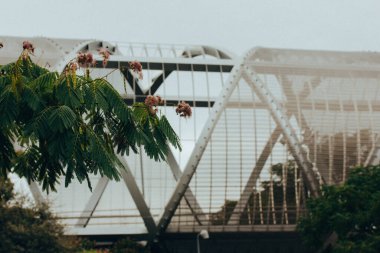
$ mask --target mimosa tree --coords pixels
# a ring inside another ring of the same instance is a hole
[[[6,177],[7,173],[12,172],[31,181],[39,182],[45,191],[54,190],[60,176],[64,176],[66,187],[75,178],[81,182],[86,180],[91,188],[89,174],[98,174],[113,179],[119,179],[118,169],[123,169],[123,165],[119,161],[116,154],[128,155],[131,151],[137,153],[138,147],[142,147],[146,154],[154,160],[165,160],[170,144],[181,150],[179,138],[164,115],[160,114],[158,107],[166,103],[160,96],[148,96],[144,103],[136,103],[129,107],[105,77],[93,79],[90,75],[90,68],[94,63],[94,56],[89,52],[82,52],[70,62],[62,73],[47,70],[32,62],[30,56],[35,50],[30,42],[24,41],[22,54],[16,61],[0,67],[0,166],[1,176]],[[185,117],[191,115],[191,109],[187,104],[181,103],[176,112]],[[142,79],[141,63],[131,62],[129,66]],[[103,59],[103,65],[107,64],[109,53],[106,49],[100,49],[99,54]],[[83,75],[77,75],[78,68],[84,69]]]

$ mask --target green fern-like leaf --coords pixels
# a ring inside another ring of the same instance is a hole
[[[155,136],[153,126],[152,128],[151,121],[147,120],[142,129],[143,129],[144,133],[144,141],[143,143],[144,149],[147,155],[151,158],[152,158],[156,161],[165,160],[166,152],[164,151],[167,151],[165,147],[165,145],[160,147],[157,139],[157,136]],[[161,141],[165,142],[165,140],[158,140]]]
[[[20,177],[25,177],[29,183],[32,181],[37,181],[38,176],[38,172],[37,168],[39,168],[39,163],[37,162],[41,160],[41,152],[40,154],[38,147],[35,145],[30,146],[30,147],[17,157],[16,161],[14,165],[13,172],[17,173]]]
[[[16,154],[13,146],[11,136],[7,135],[0,127],[1,132],[0,133],[0,176],[5,177],[7,176],[7,172],[11,170],[12,166],[12,162],[15,157]]]
[[[23,89],[22,95],[22,99],[28,106],[30,108],[33,110],[37,110],[42,106],[41,103],[42,102],[39,96],[29,87],[25,86]]]
[[[181,151],[182,149],[180,144],[180,140],[179,138],[173,129],[165,116],[164,115],[160,118],[158,126],[160,130],[161,131],[163,132],[169,141],[174,147],[179,149]]]
[[[131,119],[130,111],[129,111],[127,106],[124,102],[124,101],[120,95],[112,86],[107,80],[103,79],[95,79],[93,82],[95,83],[98,90],[107,100],[109,104],[109,107],[112,111],[121,121],[126,122],[127,122],[133,119]]]
[[[24,135],[29,136],[27,137],[35,135],[38,138],[47,138],[52,132],[48,121],[51,115],[51,114],[55,107],[46,107],[46,108],[37,114],[35,116],[32,120],[26,123],[24,129]]]
[[[57,131],[62,132],[67,129],[73,127],[76,122],[76,114],[72,111],[70,107],[64,105],[55,108],[52,110],[50,115],[48,119],[48,123],[50,127],[53,131]]]
[[[1,117],[0,122],[0,126],[4,127],[5,128],[9,127],[16,121],[19,111],[19,104],[17,100],[17,97],[14,91],[11,86],[6,86],[2,91],[0,95],[0,113]]]
[[[5,87],[11,83],[11,78],[10,80],[9,76],[2,76],[0,73],[0,88],[1,90],[5,88]]]
[[[165,158],[169,150],[168,142],[167,141],[167,137],[159,128],[155,128],[153,132],[153,135],[155,139],[157,146],[160,151],[164,156],[162,159],[165,160]]]
[[[40,76],[44,76],[44,75],[49,73],[53,73],[58,74],[55,72],[51,72],[45,68],[42,67],[38,65],[31,61],[30,61],[28,66],[30,70],[31,76],[35,79],[39,78]]]
[[[59,104],[62,104],[74,109],[80,108],[82,105],[84,101],[83,96],[80,89],[78,88],[74,89],[71,85],[70,82],[70,78],[61,78],[57,83],[55,91],[55,96]]]
[[[58,77],[58,73],[56,72],[47,72],[39,76],[28,83],[27,86],[34,90],[38,91],[45,90],[45,89],[50,87],[57,81]]]
[[[89,154],[93,162],[96,164],[97,168],[101,174],[106,176],[112,179],[119,180],[120,176],[117,170],[117,166],[122,166],[120,162],[117,158],[113,151],[109,149],[99,136],[98,136],[90,129],[86,132],[88,133],[89,145],[90,143],[89,150]]]
[[[148,108],[144,103],[135,103],[133,106],[133,111],[132,109],[133,115],[135,119],[138,123],[139,124],[144,125],[146,121],[149,117],[149,113]]]

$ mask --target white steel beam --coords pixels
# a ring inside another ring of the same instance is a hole
[[[124,169],[119,169],[120,173],[130,193],[143,220],[151,239],[155,234],[157,229],[156,224],[151,213],[149,208],[140,190],[130,169],[128,165],[125,160],[126,159],[119,154],[117,156],[120,161],[124,167]]]
[[[201,225],[207,225],[208,223],[208,216],[204,214],[202,209],[193,193],[189,187],[188,187],[184,195],[184,198],[194,217],[200,226]],[[181,178],[182,174],[182,173],[176,160],[175,159],[173,154],[171,150],[169,150],[167,158],[167,161],[175,179],[177,181]]]
[[[243,64],[246,58],[242,58],[241,63],[234,66],[226,83],[222,89],[222,91],[215,103],[211,111],[208,119],[193,150],[183,173],[169,201],[165,208],[164,212],[159,221],[158,225],[157,236],[159,236],[161,232],[165,231],[175,213],[176,210],[181,200],[184,195],[195,172],[205,149],[210,139],[216,124],[222,114],[233,91],[241,77]]]
[[[380,136],[376,136],[376,139],[373,145],[373,146],[370,151],[363,166],[366,167],[370,165],[377,164],[379,164],[380,162]]]
[[[101,177],[97,183],[97,184],[92,194],[85,207],[80,216],[76,225],[78,227],[86,227],[94,212],[109,181],[109,178],[105,177]]]
[[[302,62],[297,64],[298,63],[285,63],[262,61],[250,61],[245,65],[255,69],[255,71],[261,73],[265,73],[278,74],[279,72],[284,73],[301,73],[304,75],[314,75],[317,73],[323,74],[327,76],[331,75],[334,76],[347,76],[349,72],[352,75],[361,74],[361,75],[365,74],[376,78],[380,70],[379,66],[364,65],[340,64],[326,64],[306,63]]]
[[[46,202],[46,201],[43,196],[40,189],[35,181],[31,181],[29,185],[29,188],[32,194],[33,198],[37,204],[41,204]]]
[[[111,55],[107,66],[113,62],[117,62],[123,65],[128,63],[132,61],[138,61],[142,63],[150,63],[150,69],[155,69],[155,63],[161,70],[163,65],[173,66],[185,64],[185,65],[218,66],[234,66],[238,61],[231,59],[220,59],[190,58],[174,58],[152,57],[147,58],[145,57],[123,56],[117,55]]]

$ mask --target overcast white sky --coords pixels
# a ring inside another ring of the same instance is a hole
[[[204,44],[216,46],[241,54],[254,46],[315,49],[380,51],[380,0],[234,0],[142,0],[138,1],[122,0],[41,0],[35,1],[27,0],[1,0],[0,5],[0,36],[40,36],[66,38],[79,38],[100,39],[112,41],[193,44]]]

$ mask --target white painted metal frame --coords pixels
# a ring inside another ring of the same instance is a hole
[[[200,226],[201,225],[207,225],[209,221],[208,215],[204,214],[204,213],[201,207],[198,203],[196,198],[190,188],[188,187],[184,195],[184,198],[194,217]],[[174,177],[177,182],[182,176],[182,171],[181,171],[177,162],[171,150],[169,150],[167,158],[167,161],[172,171]]]
[[[257,74],[249,67],[247,66],[243,74],[245,78],[249,83],[262,102],[266,103],[272,115],[272,117],[276,123],[281,128],[283,136],[287,141],[290,151],[295,159],[299,167],[302,168],[302,171],[305,177],[308,188],[313,196],[319,196],[319,184],[313,171],[313,166],[311,162],[307,160],[307,155],[296,135],[294,130],[291,126],[291,124],[283,108],[276,99],[271,93],[264,82],[258,78]]]
[[[284,137],[287,141],[290,149],[299,167],[301,167],[306,178],[309,189],[314,196],[319,196],[319,186],[312,169],[313,167],[306,157],[306,153],[300,143],[281,104],[277,101],[266,86],[266,84],[259,79],[256,74],[246,62],[255,53],[255,49],[250,51],[241,59],[240,63],[235,65],[231,72],[230,76],[221,93],[216,101],[208,119],[205,125],[186,166],[183,175],[179,181],[173,194],[167,205],[163,214],[158,224],[158,228],[157,237],[161,232],[165,231],[189,185],[192,178],[197,169],[198,164],[209,141],[216,124],[225,108],[232,93],[241,78],[245,79],[264,104],[266,104],[271,113],[272,117],[280,128]]]
[[[258,159],[255,166],[252,171],[243,191],[236,205],[228,222],[228,225],[238,225],[242,214],[247,204],[252,193],[252,189],[256,186],[257,181],[265,164],[265,163],[270,155],[270,150],[274,147],[282,133],[281,128],[278,124],[275,129],[274,129]],[[286,105],[287,108],[294,106],[296,106],[295,99],[289,99],[289,95],[293,97],[295,96],[292,91],[291,94],[286,94],[288,103]],[[307,86],[300,92],[302,101],[306,98],[310,92],[310,87]],[[307,127],[305,119],[300,114],[301,118],[297,120],[299,121],[303,128]],[[289,118],[292,114],[296,115],[298,114],[294,111],[288,111],[285,115]],[[287,84],[282,83],[282,87]],[[286,88],[283,87],[285,92]],[[311,88],[313,88],[317,85],[315,85]],[[298,118],[298,116],[295,117]]]
[[[129,166],[125,160],[125,158],[120,155],[116,155],[124,167],[124,170],[120,168],[120,173],[132,197],[141,216],[143,220],[148,232],[150,235],[154,235],[157,229],[156,224],[151,213],[149,208],[145,201],[144,197],[137,184],[133,175],[130,170]]]
[[[29,187],[30,190],[32,194],[33,198],[36,203],[37,204],[41,204],[46,202],[46,201],[43,196],[36,182],[30,182]]]
[[[81,227],[86,227],[94,212],[104,192],[104,191],[108,184],[109,180],[109,178],[105,177],[101,177],[97,183],[97,184],[93,192],[79,218],[77,223],[76,226]]]
[[[245,56],[241,61],[241,63],[234,66],[227,81],[214,105],[214,106],[210,112],[209,117],[200,135],[199,140],[196,144],[185,168],[182,176],[178,182],[173,194],[165,208],[164,212],[159,221],[158,226],[157,236],[159,236],[161,232],[165,231],[175,213],[176,210],[189,185],[191,179],[196,171],[197,167],[202,156],[209,141],[216,124],[224,110],[225,106],[227,103],[243,72],[243,65],[246,58]]]

